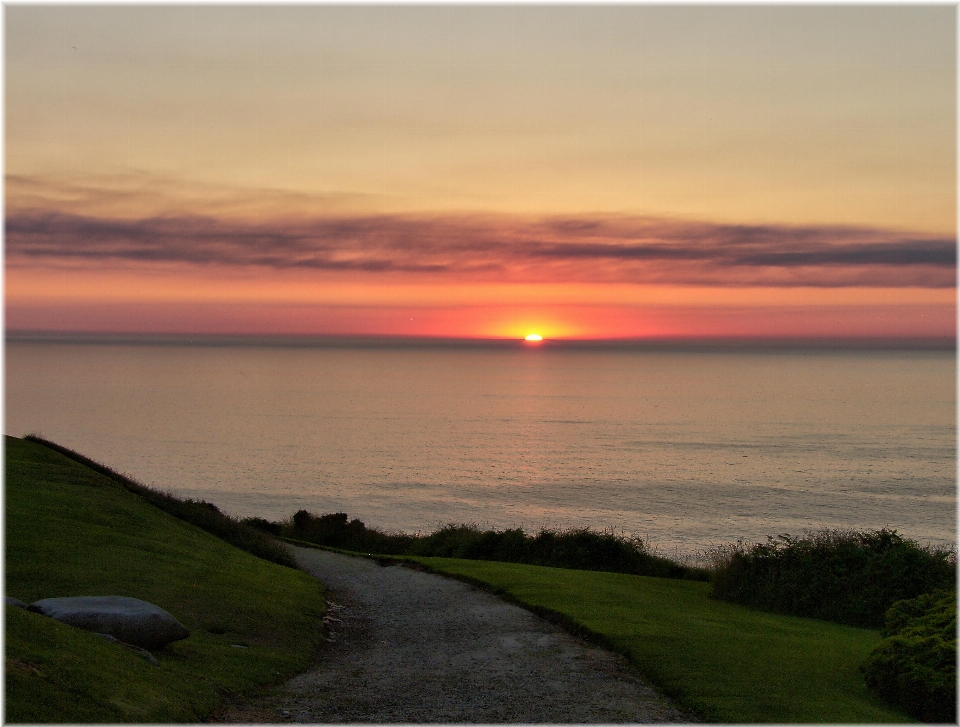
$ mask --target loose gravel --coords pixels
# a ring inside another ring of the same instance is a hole
[[[330,641],[316,666],[247,703],[227,706],[213,719],[220,722],[389,723],[685,723],[693,720],[633,674],[623,658],[577,638],[529,612],[464,583],[400,566],[380,566],[374,561],[313,549],[293,548],[298,562],[327,586],[331,607],[328,618]]]

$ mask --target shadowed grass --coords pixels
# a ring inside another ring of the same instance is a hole
[[[858,667],[880,640],[879,632],[809,619],[765,613],[709,598],[709,584],[680,580],[492,562],[431,558],[408,558],[435,571],[472,581],[539,613],[553,614],[627,656],[652,683],[706,720],[721,722],[787,723],[800,722],[903,722],[911,719],[877,701],[867,689]]]
[[[153,667],[130,651],[73,628],[19,609],[7,609],[5,718],[9,722],[141,722],[200,721],[225,695],[253,689],[305,669],[312,662],[321,636],[319,619],[325,607],[320,583],[303,572],[264,561],[154,507],[113,480],[39,444],[7,437],[5,441],[6,594],[29,603],[40,598],[79,595],[124,595],[142,599],[168,610],[191,631],[191,636],[154,653],[161,665]]]

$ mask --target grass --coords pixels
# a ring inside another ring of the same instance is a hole
[[[15,608],[5,611],[5,721],[10,722],[195,722],[207,717],[224,696],[251,691],[301,671],[313,662],[321,636],[319,619],[325,606],[320,583],[303,572],[264,561],[154,507],[113,480],[39,444],[6,437],[5,506],[6,520],[5,593],[28,603],[41,598],[74,595],[123,595],[142,599],[165,608],[191,630],[191,636],[154,653],[161,666],[152,666],[130,651],[44,617]]]
[[[705,720],[717,722],[800,723],[910,722],[909,717],[880,703],[869,692],[858,668],[881,639],[880,632],[810,619],[766,613],[709,598],[709,584],[692,581],[492,562],[436,558],[404,558],[421,564],[432,570],[471,581],[542,614],[551,614],[625,655],[657,687]]]
[[[216,505],[202,500],[183,499],[147,486],[100,463],[94,461],[72,450],[34,435],[27,435],[24,439],[47,447],[111,479],[155,506],[184,521],[189,522],[233,545],[272,562],[296,568],[295,562],[289,552],[274,539],[260,530],[220,512]]]

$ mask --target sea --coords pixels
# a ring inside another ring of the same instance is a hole
[[[953,546],[957,538],[956,350],[578,345],[377,340],[57,339],[7,337],[5,348],[5,434],[39,434],[159,489],[213,503],[229,515],[284,520],[303,508],[317,514],[341,511],[383,531],[430,532],[446,524],[465,523],[498,529],[589,528],[642,538],[662,556],[696,559],[723,545],[812,530],[891,528],[926,545]]]

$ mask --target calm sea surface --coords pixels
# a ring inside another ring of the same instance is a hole
[[[429,531],[450,521],[525,528],[587,526],[641,535],[665,554],[690,553],[717,544],[812,528],[893,528],[920,541],[939,544],[956,542],[956,358],[953,352],[661,352],[470,348],[299,348],[9,342],[6,347],[6,434],[38,433],[159,488],[212,502],[231,514],[283,519],[302,508],[315,512],[343,511],[379,528]]]

